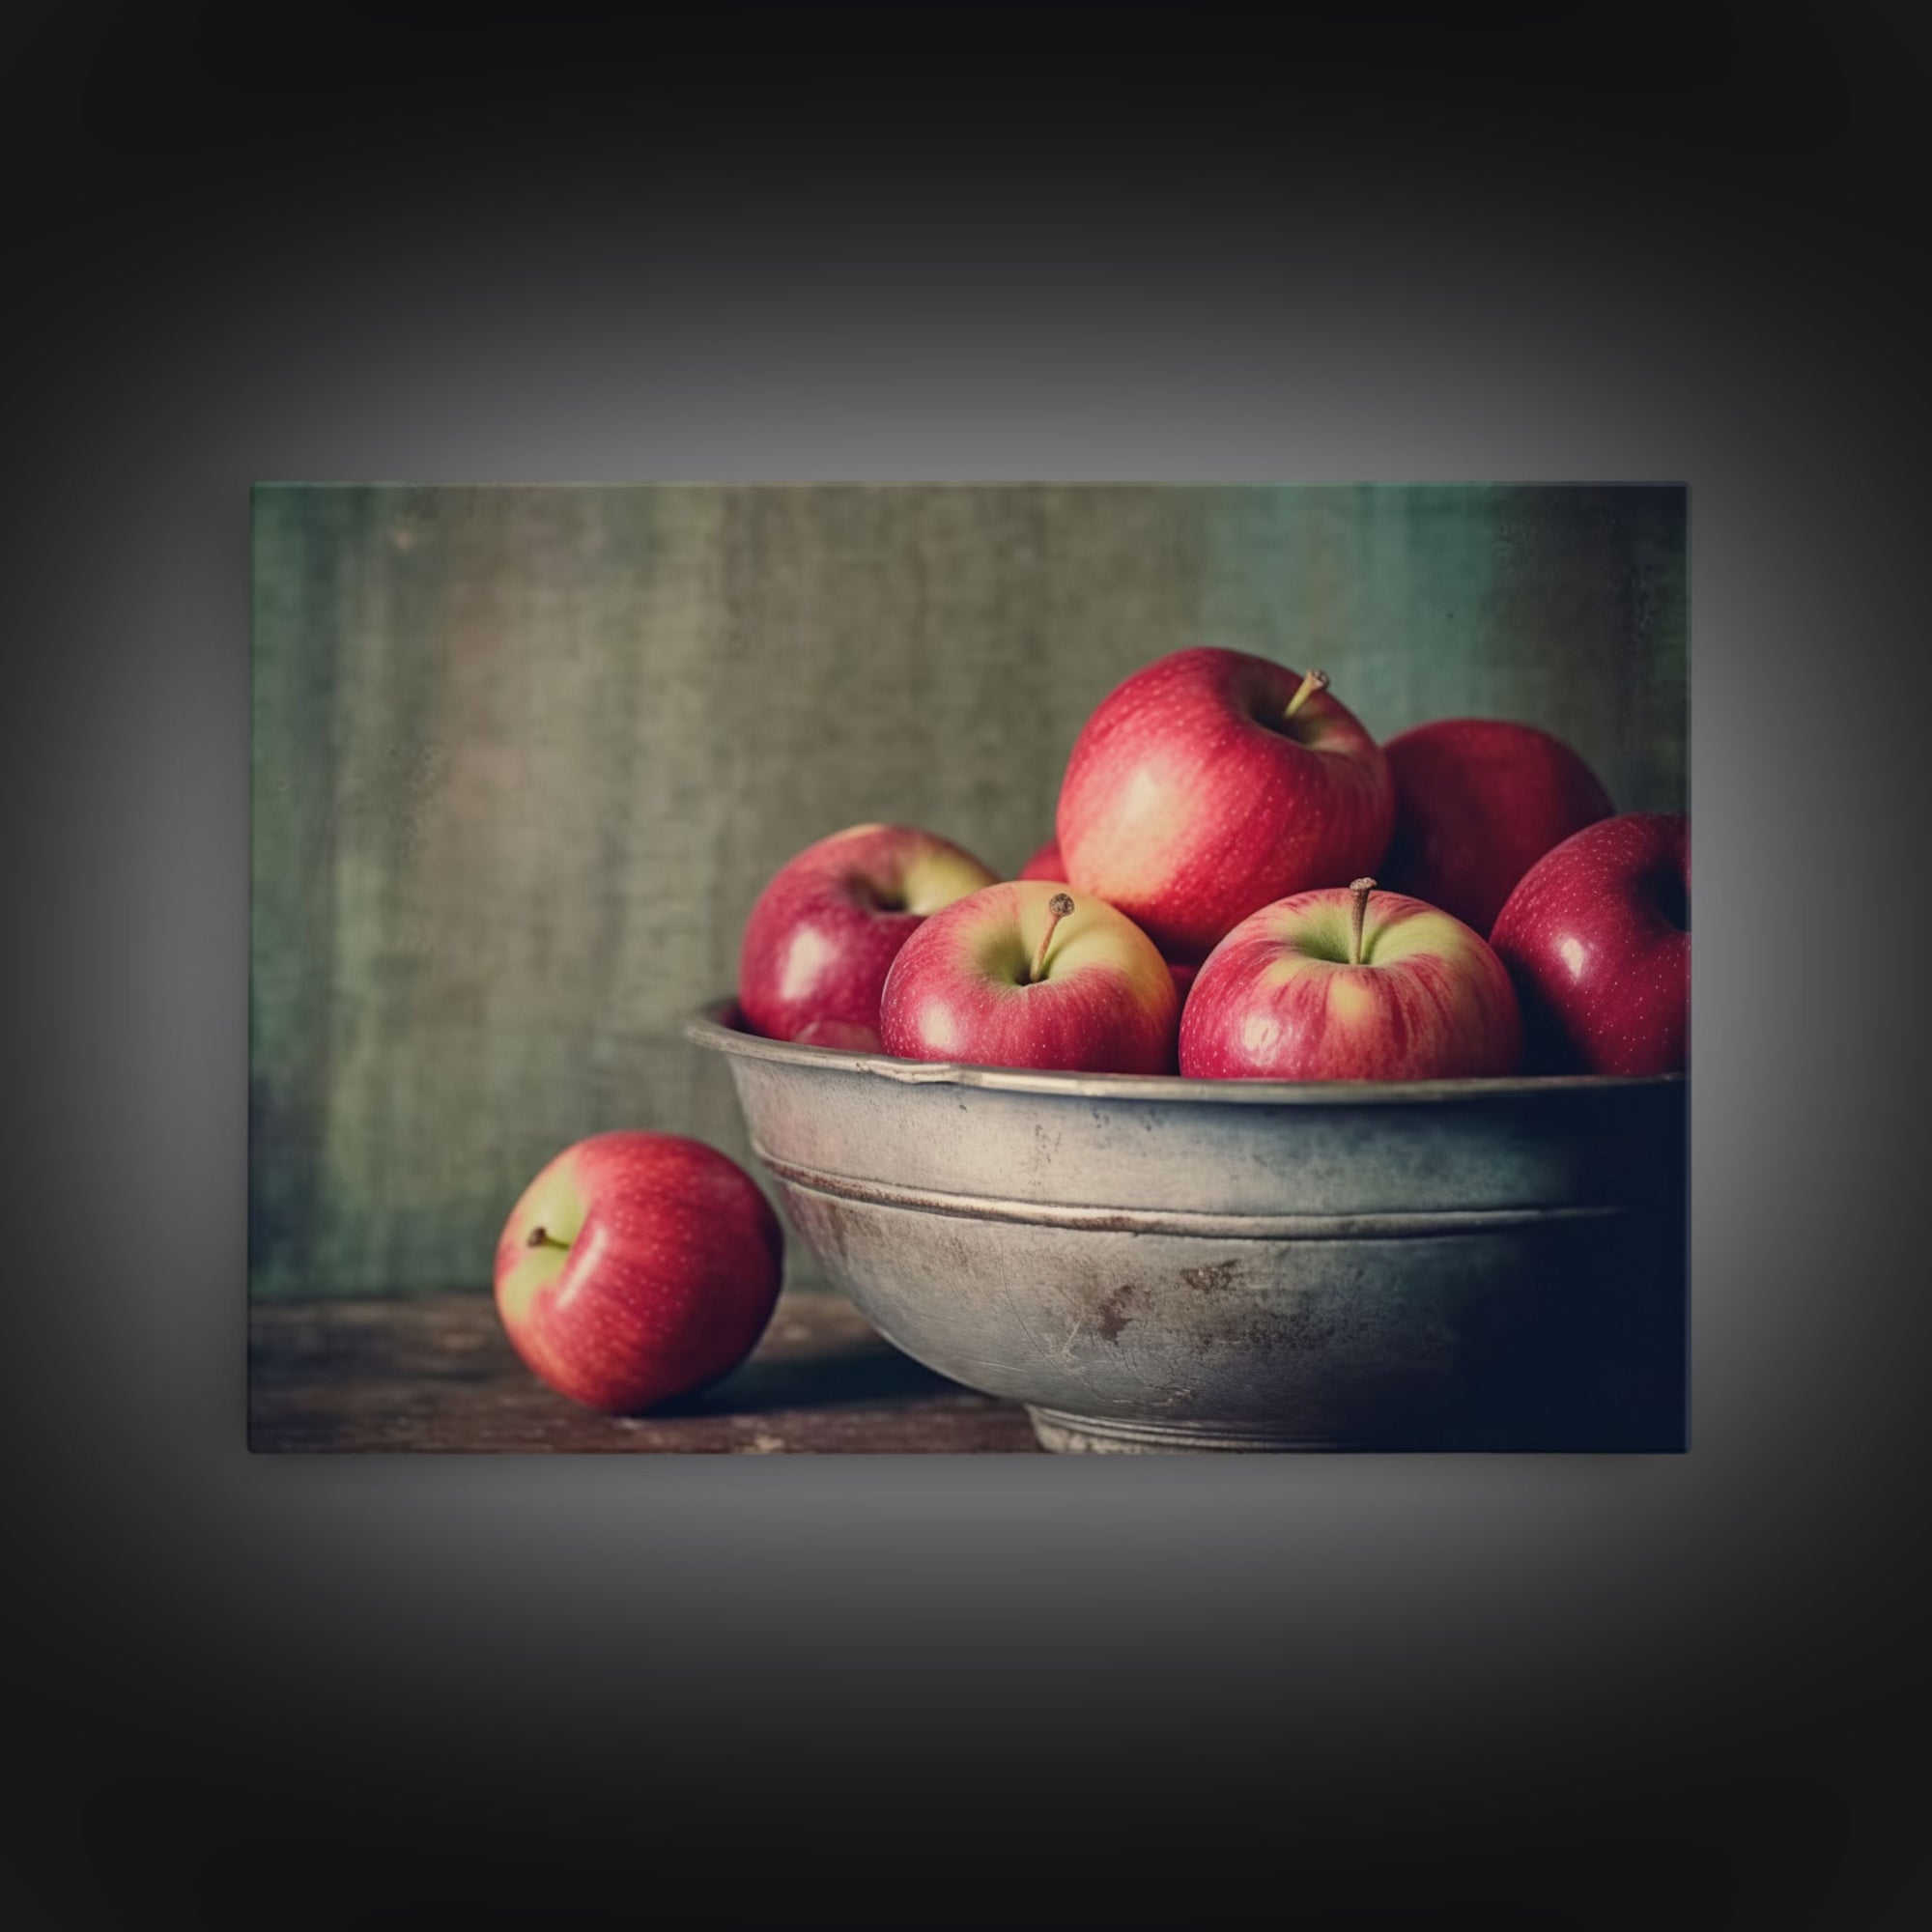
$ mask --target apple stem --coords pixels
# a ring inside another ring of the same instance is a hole
[[[1048,922],[1033,959],[1028,978],[1028,983],[1037,983],[1041,977],[1048,948],[1056,928],[1061,920],[1076,910],[1072,897],[1065,893],[1056,893],[1048,902]]]
[[[1292,719],[1311,696],[1327,688],[1330,682],[1328,674],[1324,670],[1315,669],[1307,672],[1289,703],[1285,715],[1285,719]]]
[[[1364,924],[1369,897],[1377,883],[1372,877],[1361,877],[1352,881],[1350,889],[1353,895],[1351,915],[1350,965],[1362,965]]]
[[[547,1245],[566,1250],[569,1244],[550,1235],[545,1228],[539,1226],[531,1230],[526,1244],[531,1248]]]

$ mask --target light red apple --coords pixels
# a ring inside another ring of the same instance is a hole
[[[1689,822],[1683,814],[1633,813],[1601,820],[1574,834],[1533,865],[1519,883],[1495,923],[1492,942],[1512,975],[1522,1006],[1531,1065],[1541,1071],[1638,1075],[1679,1071],[1687,1065],[1690,949]]]
[[[962,848],[933,835],[911,827],[866,823],[820,839],[788,861],[762,891],[745,925],[740,951],[738,1007],[747,1027],[772,1038],[848,1048],[876,1047],[879,996],[894,957],[925,917],[997,879],[997,874]]]
[[[1295,895],[1253,914],[1228,934],[1202,967],[1185,1005],[1179,1032],[1179,1068],[1184,1078],[1386,1081],[1497,1076],[1517,1071],[1521,1054],[1520,1020],[1508,974],[1482,937],[1447,913],[1406,895],[1382,893],[1366,877],[1350,888],[1327,888]]]
[[[1376,871],[1384,887],[1433,903],[1487,936],[1515,884],[1537,859],[1574,832],[1613,812],[1608,793],[1579,755],[1550,732],[1508,721],[1460,718],[1431,722],[1397,735],[1383,746],[1394,780],[1397,801],[1396,830],[1387,855]]]
[[[495,1263],[495,1300],[508,1337],[531,1371],[558,1394],[610,1413],[632,1413],[693,1391],[726,1374],[752,1351],[769,1321],[781,1282],[783,1239],[780,1224],[755,1182],[731,1159],[698,1141],[656,1131],[613,1131],[580,1141],[548,1163],[520,1197],[499,1236]]]
[[[1036,879],[1062,884],[1067,883],[1060,849],[1057,840],[1049,840],[1031,856],[1017,876],[1024,881]],[[1179,962],[1170,959],[1168,963],[1178,993],[1184,999],[1197,970],[1196,964]]]
[[[1173,1072],[1179,999],[1166,960],[1132,922],[1095,896],[1072,895],[1053,882],[1020,881],[990,885],[932,916],[903,946],[888,977],[881,1003],[880,1029],[885,1052],[901,1058],[1034,1068],[1143,1073]]]
[[[1327,692],[1325,673],[1299,674],[1268,660],[1218,647],[1177,651],[1132,674],[1102,700],[1075,741],[1059,797],[1056,834],[1073,891],[1099,895],[1141,926],[1171,960],[1199,962],[1240,921],[1263,906],[1308,888],[1340,885],[1380,863],[1394,826],[1395,790],[1381,748],[1347,708]]]

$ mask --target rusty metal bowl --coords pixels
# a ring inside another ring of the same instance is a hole
[[[907,1354],[961,1383],[1025,1405],[1041,1444],[1053,1450],[1676,1449],[1685,1446],[1686,1078],[1530,1077],[1406,1083],[1216,1081],[1048,1072],[920,1062],[781,1043],[742,1031],[726,999],[690,1017],[688,1037],[726,1056],[754,1148],[798,1236],[871,1323]]]

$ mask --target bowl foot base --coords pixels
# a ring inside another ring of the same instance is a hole
[[[1163,1454],[1170,1453],[1271,1453],[1322,1452],[1345,1446],[1329,1438],[1261,1425],[1148,1422],[1078,1415],[1029,1406],[1027,1411],[1041,1448],[1057,1453]]]

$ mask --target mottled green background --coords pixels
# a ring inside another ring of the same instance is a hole
[[[1047,835],[1065,755],[1092,705],[1130,669],[1184,644],[1218,643],[1330,670],[1336,694],[1381,736],[1443,714],[1501,715],[1545,725],[1583,752],[1623,810],[1683,808],[1686,796],[1686,497],[1677,488],[811,487],[441,488],[263,486],[254,497],[251,1291],[260,1293],[485,1289],[501,1218],[533,1171],[569,1141],[618,1124],[688,1131],[750,1159],[724,1067],[682,1041],[682,1013],[731,985],[741,922],[770,872],[806,842],[859,820],[902,820],[944,833],[1009,872]]]

